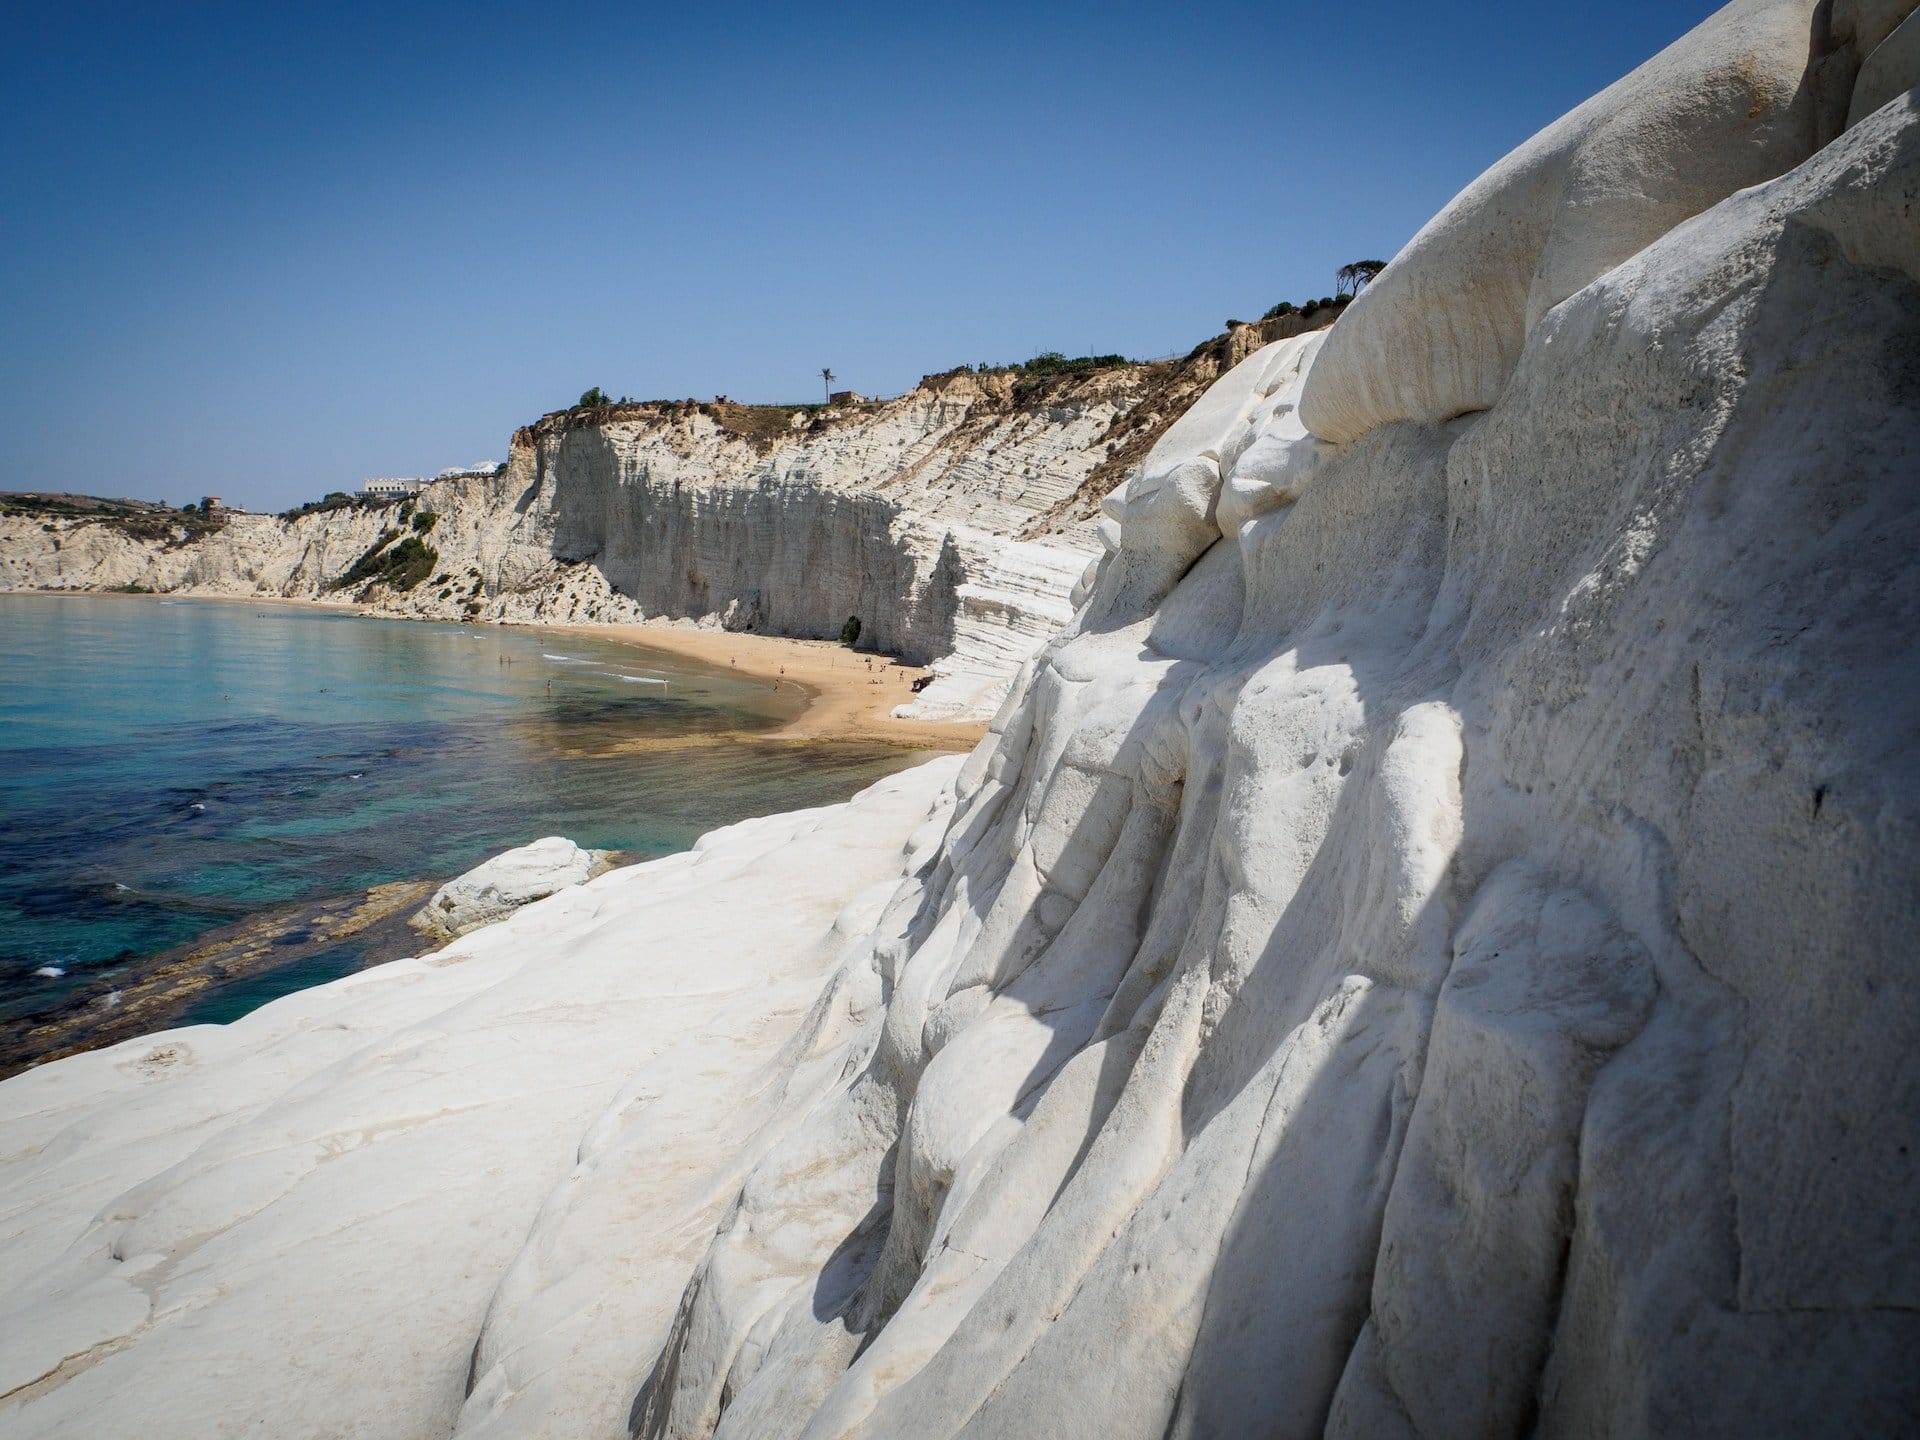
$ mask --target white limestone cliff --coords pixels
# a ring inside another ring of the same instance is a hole
[[[828,416],[770,440],[729,429],[726,407],[639,405],[555,415],[516,434],[506,466],[436,479],[410,504],[437,517],[425,539],[439,554],[431,576],[411,589],[333,586],[374,545],[411,533],[400,502],[284,517],[235,513],[213,535],[180,544],[136,539],[97,518],[0,515],[0,589],[156,591],[270,597],[359,599],[391,614],[446,619],[585,622],[669,618],[813,638],[836,637],[850,614],[863,619],[863,644],[935,666],[944,683],[913,714],[989,716],[1020,664],[1068,615],[1067,591],[1098,547],[1084,518],[1055,516],[1108,455],[1109,434],[1168,367],[1133,366],[1041,384],[1018,397],[1006,375],[934,377],[901,399]]]
[[[20,1250],[46,1266],[13,1288],[45,1343],[0,1421],[25,1436],[140,1409],[144,1431],[357,1426],[377,1403],[391,1433],[520,1436],[1792,1435],[1905,1433],[1920,1412],[1920,1019],[1911,939],[1920,917],[1920,91],[1855,103],[1902,65],[1905,3],[1736,3],[1467,189],[1326,336],[1286,339],[1245,357],[1162,436],[1100,522],[1108,550],[954,782],[953,811],[838,920],[694,949],[674,927],[735,921],[658,889],[645,923],[547,929],[617,872],[459,943],[669,952],[677,966],[550,995],[585,1027],[750,954],[812,1003],[803,1021],[721,1004],[708,1049],[662,1068],[646,1042],[581,1096],[574,1163],[540,1150],[538,1206],[496,1148],[454,1170],[516,1185],[497,1215],[422,1197],[440,1174],[408,1140],[477,1087],[500,1125],[508,1090],[551,1126],[549,1066],[588,1064],[579,1042],[435,1005],[429,1038],[384,1017],[343,1060],[232,1135],[210,1100],[249,1073],[215,1055],[195,1087],[144,1074],[138,1046],[57,1063],[0,1085],[1,1188]],[[448,1226],[472,1259],[436,1314],[381,1313],[384,1344],[420,1358],[369,1387],[340,1357],[399,1274],[326,1286],[261,1258],[318,1228],[320,1155],[379,1156],[394,1168],[334,1222],[431,1236],[414,1273],[444,1276]],[[273,1056],[275,1015],[352,1021],[348,982],[274,1005],[242,1040]],[[833,848],[785,831],[762,863],[839,886]],[[485,1048],[490,1086],[411,1063],[417,1045]],[[941,775],[897,777],[889,853]],[[380,1114],[359,1113],[359,1066],[378,1066]],[[266,1294],[305,1296],[311,1311],[267,1321]],[[389,987],[445,961],[356,978]],[[1625,156],[1647,184],[1599,173]]]

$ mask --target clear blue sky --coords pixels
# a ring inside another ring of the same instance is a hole
[[[895,393],[952,364],[1019,359],[1043,349],[1167,355],[1283,299],[1327,294],[1340,262],[1390,254],[1438,207],[1498,155],[1704,18],[1705,0],[1626,0],[1604,7],[1385,0],[1364,8],[1317,3],[865,5],[253,4],[10,6],[0,25],[0,485],[183,500],[205,492],[272,509],[369,477],[504,457],[509,430],[597,384],[614,394],[789,401],[813,397],[822,364],[867,393]]]

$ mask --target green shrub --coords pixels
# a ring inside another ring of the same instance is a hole
[[[384,584],[399,592],[409,591],[432,575],[439,558],[437,551],[426,545],[418,536],[409,534],[402,539],[398,530],[385,530],[372,546],[345,572],[328,587],[337,590],[359,585]]]
[[[1262,320],[1271,320],[1295,313],[1297,308],[1293,302],[1283,300],[1272,307],[1262,316]]]
[[[429,533],[433,528],[439,518],[437,512],[421,511],[413,515],[411,522],[413,530],[422,535]]]
[[[384,529],[369,548],[344,572],[331,583],[330,588],[341,589],[355,583],[369,575],[377,564],[380,554],[401,534],[396,530]]]
[[[351,508],[361,503],[361,499],[345,492],[328,492],[320,501],[308,501],[296,508],[280,512],[282,519],[294,519],[310,513],[327,512],[345,508]]]
[[[137,540],[159,543],[165,549],[172,550],[199,540],[225,527],[232,515],[222,508],[207,512],[195,504],[176,510],[166,505],[124,500],[58,495],[14,494],[0,504],[0,514],[37,518],[48,533],[60,533],[63,526],[98,525]]]
[[[417,537],[409,535],[385,555],[387,569],[384,579],[391,588],[403,592],[413,589],[431,574],[439,559],[438,553]]]
[[[850,647],[856,644],[862,629],[861,618],[856,615],[849,617],[843,626],[839,636],[839,641],[842,645]]]
[[[1070,358],[1059,352],[1049,351],[1037,355],[1023,364],[1012,367],[1016,371],[1032,376],[1050,376],[1083,373],[1131,364],[1124,356],[1117,354],[1089,355]]]
[[[583,393],[575,408],[598,408],[606,406],[612,403],[608,396],[596,385]]]

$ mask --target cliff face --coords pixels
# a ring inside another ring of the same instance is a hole
[[[835,635],[849,615],[860,615],[866,640],[922,662],[952,655],[967,630],[1006,629],[1024,653],[1065,616],[1065,594],[1093,554],[1090,527],[1068,523],[1010,551],[1008,542],[1040,512],[1073,493],[1103,456],[1102,439],[1138,398],[1143,372],[1132,369],[1052,387],[1048,397],[1015,400],[1006,389],[963,377],[924,386],[899,400],[826,420],[818,429],[764,446],[722,427],[703,409],[650,407],[604,420],[561,415],[517,435],[509,471],[526,479],[533,506],[550,512],[554,554],[563,561],[588,561],[648,613],[716,617],[727,626],[801,635]],[[1006,598],[997,611],[963,607],[962,589]]]
[[[911,771],[847,809],[738,826],[706,854],[607,876],[432,957],[289,998],[222,1032],[179,1032],[44,1067],[0,1085],[10,1221],[41,1268],[9,1291],[0,1411],[18,1434],[121,1433],[178,1414],[182,1431],[698,1437],[1881,1435],[1910,1432],[1920,1405],[1920,1012],[1913,941],[1920,913],[1920,53],[1909,2],[1741,0],[1499,164],[1437,217],[1332,331],[1258,348],[1197,399],[1102,505],[1103,558],[960,772]],[[846,908],[798,934],[789,916],[829,890]],[[249,1386],[203,1383],[208,1340]],[[371,1292],[385,1344],[364,1354]]]
[[[1019,664],[1070,615],[1069,592],[1097,551],[1092,510],[1108,479],[1168,425],[1184,403],[1275,327],[1241,327],[1180,361],[1047,378],[961,372],[931,379],[900,399],[823,412],[714,404],[641,404],[556,414],[517,432],[501,472],[434,482],[410,505],[357,506],[287,518],[236,514],[217,533],[189,540],[139,540],[101,519],[0,514],[0,588],[110,590],[359,599],[384,612],[437,619],[619,621],[662,616],[792,636],[836,637],[850,615],[862,619],[862,643],[933,667],[937,681],[914,705],[921,715],[990,714]],[[430,573],[407,589],[378,581],[336,590],[333,585],[378,542],[408,534],[413,509],[436,517],[422,540],[438,553]]]
[[[483,1329],[465,1434],[536,1433],[559,1409],[557,1367],[613,1392],[643,1375],[630,1416],[638,1436],[1874,1434],[1920,1415],[1920,1010],[1911,1004],[1920,865],[1920,489],[1920,90],[1909,8],[1745,0],[1505,159],[1433,221],[1332,330],[1257,351],[1200,398],[1105,504],[1107,550],[1068,629],[1033,660],[966,774],[942,850],[901,887],[841,976],[876,1002],[856,1034],[817,1012],[787,1074],[838,1068],[838,1082],[769,1127],[649,1366],[616,1375],[555,1315],[585,1269],[556,1256],[636,1252],[591,1178],[554,1199]],[[1902,78],[1863,116],[1851,80],[1893,68]],[[648,1354],[665,1316],[638,1300],[623,1317]]]
[[[398,504],[347,507],[292,517],[233,513],[216,532],[194,540],[135,538],[109,521],[22,514],[0,514],[0,588],[87,591],[139,588],[162,593],[180,592],[260,597],[364,599],[377,608],[449,618],[462,614],[469,594],[517,590],[539,582],[554,567],[539,532],[517,523],[512,484],[502,475],[435,483],[419,504],[440,516],[427,538],[442,552],[436,573],[457,576],[459,594],[443,597],[444,585],[428,584],[402,594],[382,587],[336,592],[330,587],[385,534],[412,531]],[[480,566],[491,579],[472,589]]]

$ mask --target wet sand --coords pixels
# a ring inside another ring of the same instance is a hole
[[[833,642],[774,637],[663,623],[535,625],[526,628],[627,643],[698,661],[797,689],[808,697],[804,712],[765,739],[864,740],[920,749],[969,750],[986,734],[986,722],[928,721],[894,718],[889,711],[913,698],[911,683],[926,671],[871,652],[854,651]]]

